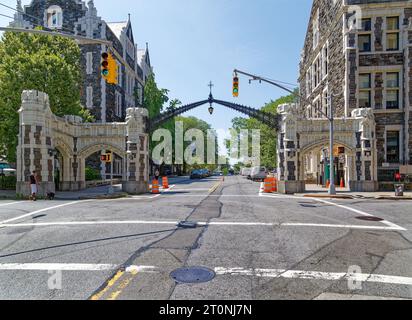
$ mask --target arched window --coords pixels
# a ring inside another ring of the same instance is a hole
[[[54,5],[47,9],[47,27],[52,28],[62,28],[63,24],[63,12],[61,8],[61,7]]]

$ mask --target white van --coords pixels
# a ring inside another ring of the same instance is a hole
[[[251,174],[252,169],[250,168],[243,168],[241,172],[241,175],[245,177],[249,177]]]
[[[267,169],[264,167],[255,167],[252,169],[251,176],[251,180],[256,181],[264,181],[264,179],[266,179],[268,174]]]

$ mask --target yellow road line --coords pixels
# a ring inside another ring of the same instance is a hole
[[[107,286],[102,290],[98,293],[93,296],[92,297],[90,300],[100,300],[103,295],[113,286],[114,286],[117,281],[123,276],[124,272],[125,271],[118,271],[114,277],[110,280],[108,282]]]
[[[223,182],[224,181],[219,181],[219,182],[210,189],[209,188],[209,193],[212,193],[217,190],[217,189]]]

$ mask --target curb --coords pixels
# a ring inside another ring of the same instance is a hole
[[[109,194],[104,195],[88,196],[79,197],[78,199],[81,200],[105,200],[116,199],[125,198],[129,196],[127,193],[118,193],[116,194],[109,195]]]
[[[375,199],[380,200],[389,200],[396,201],[400,201],[404,200],[403,201],[407,200],[411,201],[412,199],[412,197],[398,197],[392,196],[394,197],[388,196],[378,196],[376,197],[375,198]]]
[[[311,198],[319,198],[336,199],[350,199],[348,200],[357,199],[354,196],[350,195],[318,195],[310,194],[306,194],[302,196],[304,197]]]

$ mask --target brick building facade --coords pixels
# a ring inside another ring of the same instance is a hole
[[[90,38],[108,40],[113,42],[115,50],[127,63],[118,62],[119,68],[118,85],[107,84],[100,74],[101,53],[108,51],[106,45],[80,45],[82,54],[81,61],[83,80],[81,87],[81,103],[90,110],[98,122],[104,123],[109,122],[119,122],[124,121],[127,108],[141,106],[143,101],[143,91],[145,80],[152,71],[149,54],[148,47],[138,49],[134,39],[130,16],[127,21],[110,23],[105,21],[97,15],[97,11],[93,0],[89,0],[87,4],[80,0],[32,0],[29,6],[21,7],[21,0],[17,0],[17,12],[11,26],[17,27],[32,28],[39,26],[64,33],[74,34]]]
[[[367,144],[375,140],[376,157],[372,156],[365,164],[355,163],[359,168],[359,174],[366,178],[370,173],[368,168],[376,166],[378,182],[393,181],[395,173],[400,171],[402,166],[412,165],[412,42],[412,5],[411,1],[379,0],[314,0],[300,64],[300,72],[299,81],[302,98],[301,107],[309,119],[320,119],[325,117],[319,112],[329,113],[328,97],[332,94],[335,116],[350,118],[354,110],[370,108],[373,112],[375,125],[371,133],[371,138],[360,142]],[[317,166],[316,162],[310,165]]]

